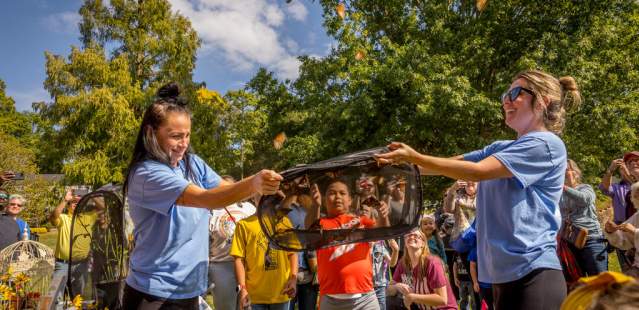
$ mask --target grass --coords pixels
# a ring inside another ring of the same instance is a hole
[[[44,244],[51,248],[51,249],[55,250],[57,242],[57,238],[58,234],[57,230],[51,230],[48,232],[39,234],[39,242]]]
[[[608,258],[608,265],[609,271],[612,271],[621,272],[621,270],[617,257],[616,252],[613,251],[612,253],[609,253]]]

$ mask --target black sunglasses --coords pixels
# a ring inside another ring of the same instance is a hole
[[[521,91],[524,91],[534,96],[534,94],[532,90],[519,86],[517,86],[502,94],[501,97],[501,102],[504,103],[506,98],[509,98],[511,102],[517,99],[518,97],[521,93]]]

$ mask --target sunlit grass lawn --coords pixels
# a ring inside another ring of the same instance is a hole
[[[53,230],[55,231],[50,231],[46,233],[43,233],[39,234],[39,242],[44,244],[46,245],[55,251],[55,249],[57,241],[57,237],[58,233],[57,230]]]

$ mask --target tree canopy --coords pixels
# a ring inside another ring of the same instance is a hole
[[[571,157],[581,165],[587,182],[596,183],[608,163],[630,149],[638,149],[639,93],[639,3],[631,0],[595,0],[554,2],[502,1],[322,0],[324,27],[335,43],[326,57],[302,56],[299,79],[282,81],[263,68],[243,88],[221,94],[192,79],[196,53],[201,43],[187,18],[171,11],[169,1],[85,0],[80,12],[81,47],[72,47],[68,56],[46,53],[46,87],[53,100],[34,104],[36,114],[16,113],[13,101],[4,94],[4,83],[0,83],[0,131],[21,141],[33,151],[37,167],[43,172],[63,172],[74,182],[96,185],[121,181],[129,159],[136,131],[145,108],[153,101],[156,88],[168,81],[180,82],[193,112],[192,146],[216,171],[241,177],[263,168],[282,169],[396,141],[403,141],[428,154],[450,156],[477,149],[497,139],[514,139],[515,133],[504,125],[499,95],[507,89],[516,73],[528,69],[540,69],[558,76],[570,75],[576,79],[584,100],[579,110],[570,113],[563,137]],[[435,199],[449,180],[442,178],[425,178],[428,197]]]

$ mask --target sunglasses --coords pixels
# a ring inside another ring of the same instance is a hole
[[[519,86],[517,86],[502,94],[501,97],[501,102],[504,103],[507,98],[512,102],[516,100],[521,93],[523,91],[528,93],[533,96],[534,96],[534,94],[532,90]]]
[[[8,206],[13,206],[22,207],[22,204],[16,203],[8,203]]]

